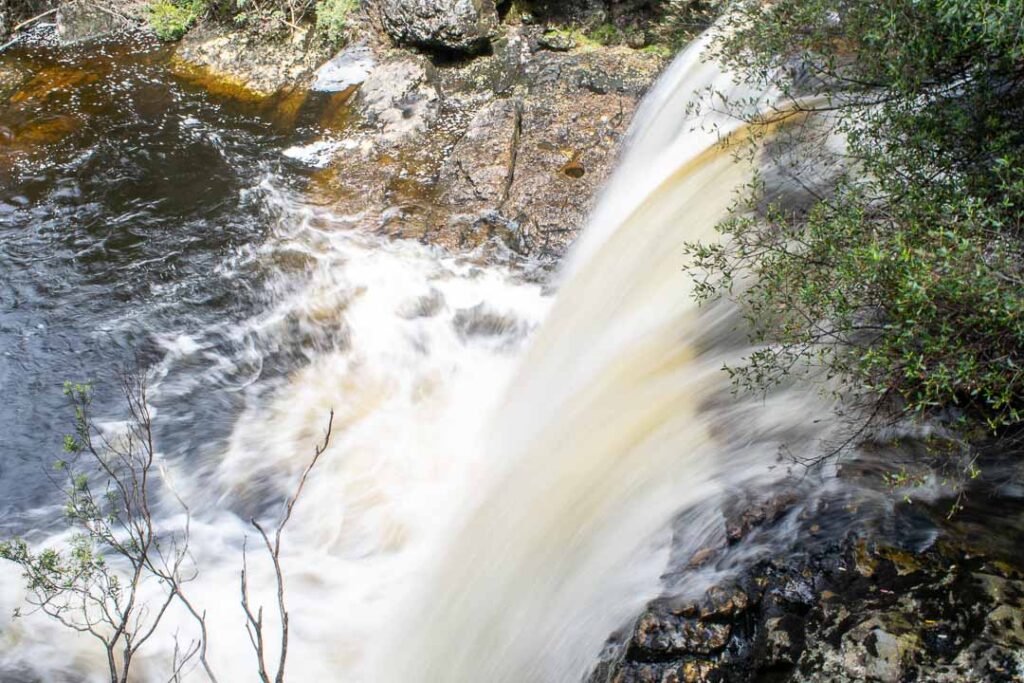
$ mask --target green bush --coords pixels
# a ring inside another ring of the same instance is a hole
[[[186,0],[182,2],[175,2],[171,0],[158,0],[149,5],[147,18],[149,27],[159,39],[166,41],[174,41],[180,39],[205,11],[205,5],[199,0]]]
[[[358,9],[359,0],[320,0],[316,6],[316,23],[317,29],[330,44],[342,44],[345,39],[345,32],[351,14]]]
[[[868,416],[936,418],[966,432],[998,431],[1021,422],[1024,396],[1024,3],[992,0],[883,0],[869,3],[840,0],[742,0],[716,40],[713,52],[757,87],[777,86],[791,122],[803,122],[803,112],[827,112],[817,126],[784,125],[773,136],[773,152],[788,151],[794,159],[823,154],[820,125],[847,141],[847,149],[824,161],[839,161],[844,169],[808,207],[764,206],[763,185],[755,183],[731,219],[719,227],[725,238],[718,245],[694,244],[688,248],[697,268],[698,298],[731,297],[741,305],[759,350],[730,371],[739,386],[764,390],[806,363],[823,368],[842,398],[868,404]],[[814,105],[799,104],[801,96],[814,92],[825,96]],[[754,127],[767,123],[763,117],[746,117]],[[732,102],[738,115],[750,103]]]

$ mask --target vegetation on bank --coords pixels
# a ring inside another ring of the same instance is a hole
[[[207,18],[225,21],[246,29],[263,38],[282,38],[302,29],[302,24],[311,23],[318,38],[332,45],[343,44],[354,12],[358,9],[359,0],[153,0],[147,7],[147,21],[150,28],[160,39],[168,41],[178,40],[200,19]]]
[[[755,181],[731,218],[719,227],[725,238],[719,245],[693,244],[689,249],[697,267],[698,297],[704,301],[726,296],[741,304],[758,349],[736,367],[727,368],[739,386],[760,390],[778,384],[807,363],[820,369],[845,400],[866,404],[873,418],[921,418],[942,423],[965,435],[1004,434],[1022,421],[1024,394],[1024,4],[999,0],[881,0],[869,3],[840,0],[740,0],[725,21],[713,45],[713,53],[758,91],[774,86],[782,93],[777,112],[767,116],[749,114],[749,102],[730,101],[725,105],[762,130],[773,123],[773,144],[762,145],[813,198],[808,206],[773,202],[764,183]],[[825,139],[845,141],[844,149],[827,146]]]

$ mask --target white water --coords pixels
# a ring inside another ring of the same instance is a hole
[[[276,379],[234,383],[246,406],[223,452],[203,462],[175,460],[165,463],[177,490],[194,504],[192,547],[201,573],[189,595],[209,611],[212,661],[223,682],[255,679],[238,603],[240,548],[248,527],[236,512],[287,493],[320,436],[329,407],[337,411],[333,443],[310,481],[285,538],[284,564],[292,622],[289,680],[365,682],[578,681],[595,662],[604,640],[661,590],[673,515],[686,508],[690,526],[674,543],[695,550],[715,534],[721,518],[714,498],[744,483],[770,480],[781,443],[814,445],[814,417],[828,410],[800,394],[782,392],[765,401],[737,401],[727,394],[721,363],[742,351],[728,331],[732,315],[723,307],[700,313],[692,304],[682,251],[684,241],[709,238],[748,173],[715,143],[738,125],[732,120],[687,120],[686,103],[703,88],[734,89],[731,78],[700,60],[700,40],[677,59],[639,111],[624,158],[566,266],[554,306],[539,286],[502,267],[475,264],[410,242],[388,242],[344,229],[347,219],[319,212],[274,188],[264,188],[281,213],[277,234],[253,259],[313,264],[302,288],[282,277],[276,305],[241,328],[218,332],[238,340],[236,356],[220,356],[207,333],[167,338],[168,357],[155,374],[155,392],[166,400],[188,395],[197,380],[169,370],[203,358],[212,373],[232,374],[243,361],[256,366],[301,338],[302,367]],[[46,680],[104,679],[96,644],[35,615],[4,627],[0,670],[22,670]],[[192,626],[182,613],[171,613],[160,637],[138,663],[138,680],[166,681],[172,632],[192,633]],[[272,611],[270,567],[252,559],[256,593]],[[12,572],[4,577],[0,609],[8,610],[22,599]]]

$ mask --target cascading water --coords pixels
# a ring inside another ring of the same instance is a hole
[[[687,241],[713,239],[715,225],[726,216],[736,189],[750,178],[750,167],[735,161],[727,139],[742,134],[739,119],[722,114],[688,115],[689,105],[716,92],[763,107],[767,99],[744,91],[704,56],[710,33],[683,52],[638,110],[621,164],[569,260],[554,307],[521,362],[514,381],[484,436],[489,470],[473,491],[474,500],[451,536],[420,595],[415,618],[406,620],[391,648],[409,652],[384,664],[384,681],[576,681],[584,677],[607,637],[660,591],[659,575],[666,569],[669,523],[677,511],[697,508],[674,546],[697,551],[722,524],[715,497],[737,486],[781,476],[775,467],[781,445],[791,441],[814,448],[823,428],[813,417],[828,415],[816,396],[782,391],[764,401],[730,396],[722,364],[739,356],[731,311],[724,307],[700,312],[693,302],[682,249]]]
[[[332,406],[338,413],[332,445],[308,485],[286,536],[283,560],[293,624],[288,678],[298,681],[577,681],[588,673],[606,638],[661,589],[674,514],[689,509],[673,547],[695,550],[715,536],[721,516],[714,499],[736,487],[781,476],[774,466],[781,443],[815,445],[828,409],[803,393],[781,390],[764,401],[731,398],[720,365],[743,352],[726,306],[699,312],[691,300],[682,243],[710,237],[749,172],[720,144],[722,136],[742,135],[738,121],[726,116],[687,117],[687,105],[709,88],[736,92],[731,76],[702,60],[706,37],[680,55],[638,112],[621,164],[567,263],[553,308],[542,287],[505,268],[456,257],[413,243],[388,241],[347,229],[349,220],[306,205],[301,196],[266,178],[247,191],[259,199],[273,226],[268,241],[237,254],[233,263],[300,264],[299,273],[268,277],[272,306],[256,316],[161,335],[164,358],[153,370],[153,397],[162,432],[187,431],[209,412],[232,416],[231,434],[214,449],[168,448],[161,457],[176,490],[192,504],[192,548],[200,574],[188,592],[209,613],[211,662],[225,681],[251,680],[253,668],[238,602],[238,568],[247,515],[272,513],[311,453]],[[4,626],[0,671],[10,680],[102,680],[103,664],[88,637],[74,637],[38,613]],[[139,680],[166,680],[174,632],[185,638],[195,628],[184,613],[173,612],[135,669]],[[272,573],[255,558],[250,566],[256,597],[271,605]],[[22,600],[17,573],[7,567],[0,604],[7,611]],[[170,505],[164,525],[183,521]]]

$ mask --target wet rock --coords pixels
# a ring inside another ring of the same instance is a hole
[[[726,511],[726,537],[730,543],[736,543],[745,537],[752,531],[760,526],[774,522],[797,502],[797,497],[794,493],[783,492],[764,500],[755,502],[747,501],[741,504],[732,503]]]
[[[445,299],[442,293],[436,289],[431,289],[429,294],[419,297],[412,301],[406,302],[401,306],[397,312],[399,316],[407,319],[426,318],[436,316],[444,307]]]
[[[485,49],[496,31],[498,19],[493,0],[379,0],[379,11],[385,30],[397,44],[411,45],[430,50],[476,53]]]
[[[514,176],[523,104],[518,99],[499,99],[485,106],[473,117],[465,133],[458,142],[441,170],[442,200],[466,213],[473,213],[481,210],[501,207],[507,199]]]
[[[711,683],[722,680],[719,666],[713,662],[701,660],[691,660],[665,667],[647,664],[630,664],[617,671],[612,678],[608,679],[612,683]]]
[[[641,617],[635,629],[632,642],[630,646],[638,659],[666,659],[695,654],[702,655],[720,651],[726,644],[731,634],[731,624],[714,622],[657,611],[652,611]]]
[[[338,211],[355,216],[363,226],[397,238],[415,239],[465,251],[501,244],[521,257],[551,264],[562,255],[583,224],[597,190],[609,172],[622,137],[641,96],[665,62],[661,57],[624,50],[597,50],[586,53],[531,52],[528,37],[532,27],[510,27],[491,53],[468,61],[436,62],[389,50],[375,52],[377,64],[353,96],[348,125],[351,145],[338,148],[332,178],[320,184]]]
[[[430,65],[424,60],[409,58],[390,61],[378,65],[368,75],[356,95],[356,107],[371,127],[377,129],[379,141],[387,145],[393,145],[425,132],[430,124],[437,116],[439,109],[439,94],[429,78]]]
[[[762,645],[761,663],[769,668],[795,664],[799,657],[803,648],[804,636],[801,620],[795,615],[787,614],[780,617],[771,618],[766,620],[764,626],[764,641]]]
[[[113,11],[100,5],[82,0],[78,0],[60,5],[57,15],[57,35],[60,42],[66,45],[98,39],[128,27],[128,20]]]
[[[285,40],[273,42],[257,38],[243,30],[232,30],[210,23],[189,32],[177,47],[172,65],[179,76],[192,80],[217,94],[243,100],[256,100],[272,96],[285,90],[301,90],[308,84],[314,71],[327,57],[312,43],[312,33],[307,29],[295,31]]]
[[[521,322],[512,316],[500,314],[488,308],[483,303],[471,308],[461,309],[456,312],[452,322],[460,337],[467,338],[475,337],[486,338],[517,337],[522,331]]]
[[[724,573],[697,599],[658,598],[637,620],[632,636],[596,670],[591,683],[614,681],[678,681],[688,672],[696,680],[713,680],[728,683],[829,683],[846,681],[963,683],[967,681],[1018,683],[1024,678],[1019,652],[1024,644],[1024,584],[1019,564],[970,552],[951,540],[922,547],[915,545],[920,529],[901,521],[900,514],[920,515],[918,506],[910,506],[879,528],[869,517],[846,515],[846,531],[838,538],[811,529],[834,528],[835,520],[820,519],[813,510],[858,508],[847,499],[830,500],[826,497],[812,505],[805,502],[800,514],[776,517],[753,510],[778,496],[768,496],[747,510],[735,509],[736,517],[759,520],[758,533],[743,536],[742,543],[753,544],[777,527],[792,546],[776,545],[771,558],[743,562],[734,572]],[[719,569],[730,565],[730,558],[752,552],[737,545],[718,547],[708,562]],[[699,577],[708,570],[682,568],[679,576]],[[687,586],[685,578],[674,579],[674,585]]]

